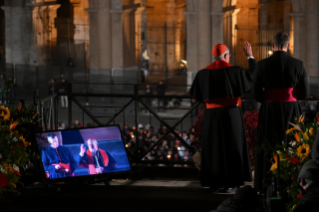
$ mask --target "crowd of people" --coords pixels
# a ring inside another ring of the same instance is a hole
[[[142,124],[138,124],[138,136],[136,139],[135,130],[135,126],[130,127],[127,123],[122,130],[123,135],[122,135],[126,148],[134,155],[137,151],[139,155],[145,155],[144,160],[148,160],[163,161],[163,164],[159,163],[159,166],[162,166],[166,163],[170,161],[177,162],[174,166],[179,167],[186,167],[190,164],[192,160],[191,153],[189,150],[188,145],[196,148],[195,145],[195,137],[193,133],[188,133],[185,131],[181,132],[177,130],[174,131],[183,139],[182,141],[173,134],[172,132],[167,134],[168,130],[163,124],[156,132],[153,127],[148,124],[144,128]],[[156,143],[164,136],[165,136],[160,143]],[[155,145],[156,145],[151,151],[147,151]]]

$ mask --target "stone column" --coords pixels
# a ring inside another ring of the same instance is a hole
[[[3,6],[1,7],[4,11],[5,21],[5,56],[4,54],[5,62],[8,63],[13,63],[12,59],[12,52],[11,45],[12,41],[11,34],[12,29],[11,20],[12,19],[11,14],[11,7],[7,6]]]
[[[98,69],[99,69],[99,48],[100,43],[99,40],[96,35],[98,34],[98,10],[95,8],[90,8],[85,10],[89,13],[89,21],[90,25],[89,30],[90,41],[89,54],[89,66],[91,70]]]
[[[197,29],[198,35],[197,40],[198,44],[197,48],[198,54],[197,52],[198,58],[198,64],[197,68],[202,69],[206,67],[212,62],[211,51],[212,47],[211,30],[210,5],[210,1],[208,0],[196,0],[197,6],[198,11],[197,15]]]
[[[223,40],[223,29],[224,31],[223,24],[223,19],[224,13],[222,12],[211,12],[212,28],[212,47],[217,44],[220,43],[224,43]]]
[[[303,42],[301,44],[300,40],[301,42],[300,38],[301,30],[300,31],[302,21],[304,17],[304,14],[302,13],[293,13],[289,14],[293,17],[293,28],[294,32],[293,34],[294,38],[293,51],[293,56],[298,59],[301,59],[301,46]]]
[[[123,33],[122,18],[123,10],[111,10],[112,22],[112,69],[118,69],[122,70],[123,68]]]
[[[112,25],[111,21],[111,17],[110,10],[111,9],[109,1],[101,0],[100,1],[99,8],[97,16],[98,18],[98,29],[99,47],[98,49],[99,53],[99,68],[102,69],[111,69],[113,64],[112,59],[111,44],[112,46],[111,25]],[[93,34],[93,38],[89,40],[95,39]]]
[[[183,12],[186,16],[187,42],[187,51],[186,56],[188,68],[187,71],[187,85],[191,85],[193,81],[194,77],[198,70],[197,46],[197,32],[196,28],[197,26],[196,17],[197,13],[192,11],[190,12]]]
[[[318,21],[319,17],[318,12],[319,8],[319,4],[317,0],[313,1],[306,1],[307,7],[305,15],[305,22],[307,25],[307,29],[306,36],[303,36],[301,40],[302,40],[303,43],[306,43],[306,62],[305,60],[306,66],[306,70],[308,74],[308,76],[312,77],[316,76],[317,77],[319,76],[318,61],[319,57],[319,53],[318,44],[317,45],[319,38],[319,25]]]

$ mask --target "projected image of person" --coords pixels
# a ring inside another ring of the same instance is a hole
[[[48,134],[47,139],[50,144],[50,146],[45,148],[42,152],[42,160],[46,174],[46,177],[50,179],[69,177],[73,176],[73,173],[77,164],[77,163],[70,151],[67,147],[59,145],[59,141],[57,136],[54,134]]]
[[[110,170],[115,168],[117,164],[116,163],[114,159],[110,154],[103,150],[99,148],[98,147],[98,143],[96,139],[92,138],[91,138],[87,140],[88,149],[87,151],[85,145],[82,144],[80,147],[80,152],[77,160],[80,166],[89,169],[89,174],[101,174],[109,171]]]

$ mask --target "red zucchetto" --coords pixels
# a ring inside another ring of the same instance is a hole
[[[228,49],[226,45],[222,44],[217,44],[213,47],[212,51],[212,55],[215,57],[218,57],[224,54]]]

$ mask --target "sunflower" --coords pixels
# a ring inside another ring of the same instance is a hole
[[[0,119],[6,120],[9,120],[10,116],[10,112],[8,108],[3,106],[4,105],[0,106],[0,112],[1,110]]]
[[[302,144],[304,145],[300,145],[297,149],[297,154],[300,158],[304,158],[308,156],[310,153],[310,146],[307,144]]]

